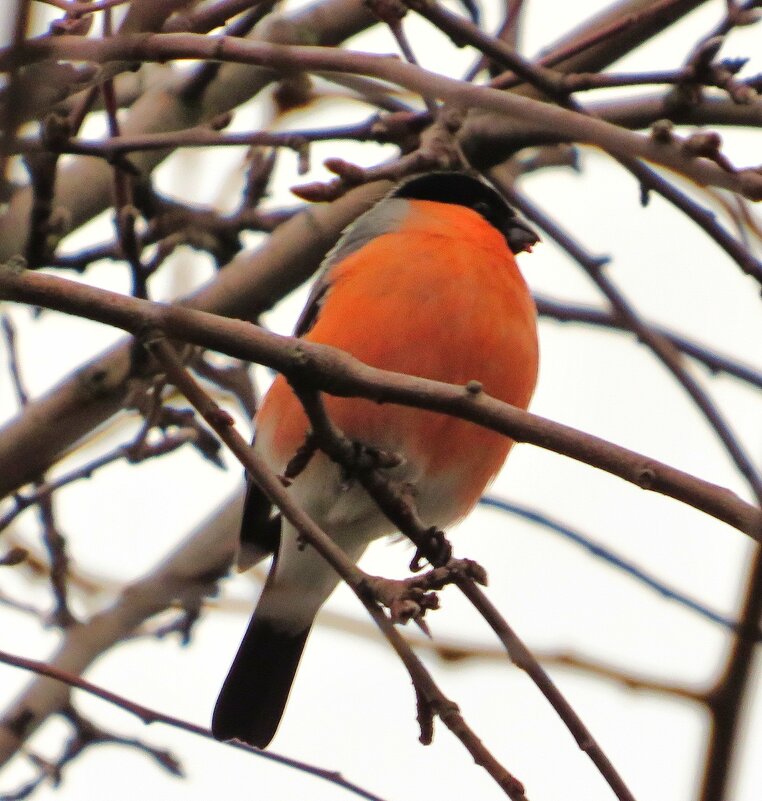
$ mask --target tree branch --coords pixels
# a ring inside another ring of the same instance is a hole
[[[762,390],[762,371],[737,361],[726,355],[716,352],[697,342],[665,328],[649,323],[650,328],[672,344],[675,348],[705,365],[713,374],[724,373]],[[544,296],[535,296],[535,301],[539,315],[562,323],[579,323],[608,329],[614,332],[632,333],[631,329],[614,313],[591,306],[568,303]]]
[[[76,59],[107,64],[117,59],[159,61],[182,58],[194,58],[249,64],[276,70],[332,71],[364,74],[389,81],[421,94],[430,94],[462,107],[485,109],[526,120],[546,131],[564,130],[569,138],[598,146],[622,158],[642,158],[677,171],[699,184],[726,188],[753,200],[762,200],[762,173],[755,168],[728,172],[709,159],[694,157],[678,146],[644,137],[601,120],[514,94],[469,85],[390,58],[320,47],[304,47],[260,44],[231,37],[190,34],[144,34],[136,36],[119,36],[98,40],[72,36],[49,42],[29,42],[14,56],[22,62],[43,59]],[[9,59],[7,51],[0,51],[0,70]]]
[[[371,368],[339,350],[298,339],[270,334],[250,324],[184,308],[152,303],[87,286],[53,276],[19,272],[7,267],[0,272],[0,298],[38,305],[92,319],[142,335],[147,330],[160,330],[170,337],[211,348],[235,357],[264,364],[323,391],[342,396],[358,396],[434,410],[475,422],[519,441],[535,444],[619,476],[642,488],[668,495],[723,521],[754,538],[762,541],[762,514],[759,509],[738,499],[732,492],[624,448],[502,403],[481,392],[470,392],[460,387]]]
[[[0,430],[0,497],[35,479],[81,438],[121,409],[129,392],[129,379],[137,373],[132,357],[132,343],[128,341],[116,345],[104,354],[86,363],[42,397],[31,401],[21,415]],[[294,289],[314,272],[345,226],[382,196],[389,184],[376,184],[358,188],[330,205],[312,207],[280,226],[263,247],[250,253],[240,254],[205,287],[177,303],[253,321],[281,297]],[[47,423],[52,418],[58,423],[54,428]]]
[[[51,664],[23,657],[0,650],[0,663],[28,671],[69,688],[76,688],[107,702],[137,717],[145,724],[159,723],[217,742],[209,729],[179,718],[159,712],[92,683],[71,672]],[[339,772],[318,767],[302,761],[293,759],[269,750],[265,751],[238,741],[228,741],[220,745],[244,751],[258,757],[308,774],[337,786],[369,801],[384,801],[380,797],[343,778]]]
[[[276,475],[271,472],[262,458],[236,431],[231,417],[217,406],[185,370],[172,347],[166,339],[149,331],[146,338],[148,347],[159,359],[170,381],[183,393],[236,456],[259,487],[304,538],[334,569],[356,595],[380,629],[408,671],[416,692],[421,720],[421,743],[430,743],[430,725],[425,722],[436,715],[463,744],[478,765],[484,768],[512,801],[526,801],[522,784],[498,762],[466,723],[455,703],[445,696],[434,682],[431,676],[379,605],[371,590],[368,578],[295,502]]]

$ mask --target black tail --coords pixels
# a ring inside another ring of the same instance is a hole
[[[237,739],[259,748],[265,748],[272,739],[280,722],[310,627],[296,633],[278,630],[266,616],[254,613],[217,700],[213,714],[212,727],[213,736],[219,740]]]

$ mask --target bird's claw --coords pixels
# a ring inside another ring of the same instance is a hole
[[[436,592],[427,590],[420,585],[419,577],[403,580],[390,579],[381,577],[374,577],[368,581],[376,600],[388,609],[393,623],[406,624],[413,619],[428,636],[428,628],[422,620],[427,610],[439,609],[439,600]]]
[[[431,636],[424,620],[426,611],[439,609],[439,599],[437,591],[454,582],[466,578],[486,585],[487,577],[485,569],[475,561],[466,559],[450,559],[447,564],[406,579],[391,579],[380,577],[366,577],[367,584],[375,599],[389,610],[392,622],[405,624],[411,620],[415,622],[427,636]]]
[[[424,560],[428,561],[433,567],[440,567],[448,564],[452,557],[452,548],[443,531],[433,525],[426,533],[425,540],[419,543],[409,566],[411,572],[418,572],[422,569]]]

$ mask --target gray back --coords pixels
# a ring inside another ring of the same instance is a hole
[[[375,238],[383,234],[399,230],[409,212],[409,200],[393,197],[386,197],[354,221],[347,227],[334,247],[327,253],[303,311],[298,320],[294,332],[294,336],[302,336],[310,330],[318,317],[321,305],[331,285],[331,272],[334,267],[346,258],[359,250]]]

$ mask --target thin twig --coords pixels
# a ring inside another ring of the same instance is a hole
[[[86,692],[120,708],[137,717],[145,724],[160,723],[217,742],[209,729],[139,704],[125,697],[96,685],[76,675],[41,661],[26,658],[0,650],[0,662],[46,677]],[[349,791],[369,801],[384,801],[379,797],[343,778],[337,771],[322,768],[278,754],[270,750],[264,751],[237,741],[222,743],[223,746],[241,750],[264,759],[283,765],[319,778]]]
[[[91,156],[112,160],[118,155],[136,151],[163,150],[169,148],[189,148],[257,146],[276,147],[285,147],[297,152],[310,142],[340,140],[390,142],[383,120],[375,118],[363,123],[322,129],[275,132],[265,131],[243,132],[221,132],[209,126],[198,126],[182,130],[134,135],[118,135],[98,140],[74,139],[46,142],[38,138],[29,137],[16,140],[10,144],[10,152],[27,153],[45,150],[55,147],[57,152]]]
[[[15,328],[9,315],[3,314],[1,320],[1,324],[6,346],[8,358],[8,366],[19,406],[25,407],[30,399],[22,377],[17,345]]]
[[[48,494],[41,497],[39,504],[39,517],[42,528],[42,537],[48,555],[50,568],[50,583],[55,603],[51,619],[55,626],[65,627],[73,624],[75,619],[70,610],[68,601],[67,578],[69,561],[66,550],[66,540],[60,532],[55,519],[52,497]],[[17,349],[15,330],[8,315],[2,317],[2,326],[9,355],[9,365],[12,379],[19,404],[22,408],[28,404],[29,396],[22,379]],[[41,485],[42,479],[34,483],[36,491]]]
[[[196,439],[197,435],[193,428],[185,428],[171,434],[167,434],[158,442],[148,444],[137,440],[117,447],[113,450],[88,462],[80,467],[57,477],[56,479],[35,485],[34,490],[23,494],[18,493],[13,496],[14,506],[0,517],[0,532],[7,528],[23,511],[49,497],[63,487],[80,480],[92,478],[93,474],[102,468],[121,460],[137,463],[151,458],[169,453]]]
[[[714,374],[723,373],[762,389],[762,371],[741,363],[727,356],[712,350],[700,343],[660,326],[648,323],[649,327],[660,336],[667,340],[678,350],[702,363]],[[617,331],[631,333],[631,329],[618,318],[615,313],[590,306],[568,303],[544,296],[534,296],[539,316],[563,322],[581,323]]]
[[[456,582],[458,587],[487,622],[503,644],[511,660],[516,666],[525,671],[562,720],[571,733],[580,749],[587,754],[616,795],[622,801],[634,801],[634,797],[622,778],[576,712],[526,646],[479,587],[473,582],[460,579]]]
[[[613,552],[588,536],[562,523],[535,509],[488,495],[480,498],[479,505],[513,514],[560,535],[588,551],[591,555],[604,561],[655,592],[663,598],[674,601],[705,619],[732,631],[739,631],[739,625],[733,620],[717,612],[645,571],[629,560]],[[762,643],[762,627],[758,626],[755,635],[757,641]]]
[[[70,608],[68,594],[68,582],[69,560],[66,539],[60,531],[54,515],[53,502],[50,495],[44,495],[38,502],[39,517],[43,532],[43,541],[48,554],[50,569],[50,583],[55,603],[51,619],[54,625],[64,628],[72,625],[77,622]]]
[[[121,252],[130,267],[132,278],[132,295],[142,298],[148,298],[147,280],[148,274],[141,260],[138,239],[136,233],[136,211],[134,207],[134,195],[131,175],[115,159],[112,165],[114,186],[114,221]],[[120,135],[120,126],[117,114],[118,108],[114,89],[113,78],[109,78],[103,84],[101,88],[110,137],[117,139]],[[106,8],[103,15],[103,35],[106,40],[112,36],[111,9]]]
[[[367,5],[377,18],[386,24],[391,32],[402,54],[408,63],[415,65],[419,64],[413,48],[404,30],[403,22],[407,9],[399,0],[366,0]],[[423,93],[422,98],[428,111],[432,116],[436,115],[438,109],[436,100],[427,93]]]

